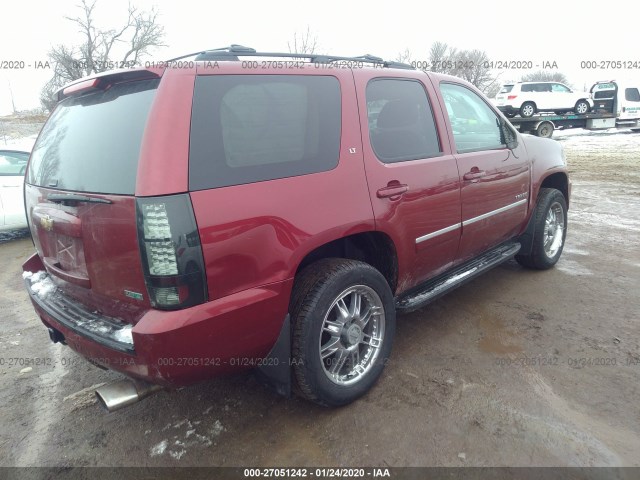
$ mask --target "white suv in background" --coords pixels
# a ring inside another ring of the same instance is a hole
[[[554,82],[520,82],[503,85],[496,98],[496,107],[511,119],[518,113],[523,117],[530,117],[539,112],[546,111],[561,114],[572,111],[578,114],[586,114],[592,109],[593,103],[588,92],[574,91],[562,83]]]

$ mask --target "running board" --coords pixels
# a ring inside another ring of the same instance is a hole
[[[448,292],[460,286],[483,273],[515,256],[519,251],[521,247],[520,243],[510,242],[499,246],[474,259],[463,264],[413,289],[396,299],[396,311],[403,313],[409,313],[422,307]]]

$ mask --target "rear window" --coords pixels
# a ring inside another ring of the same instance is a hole
[[[27,181],[34,185],[73,191],[131,195],[135,193],[136,178],[140,147],[149,111],[160,79],[115,84],[106,90],[66,99],[59,104],[45,125],[33,150]]]
[[[513,87],[513,85],[504,85],[499,92],[500,93],[509,93],[512,91]]]
[[[191,128],[189,182],[191,190],[197,190],[249,183],[331,170],[337,166],[339,154],[341,125],[341,102],[339,81],[331,76],[263,75],[215,75],[196,77]]]
[[[615,94],[615,90],[599,90],[601,91],[597,91],[593,94],[594,99],[609,99],[614,98]]]

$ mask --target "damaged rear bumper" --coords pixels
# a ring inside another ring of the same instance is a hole
[[[176,311],[149,310],[133,325],[116,318],[107,317],[67,296],[54,284],[36,253],[23,266],[26,287],[34,307],[42,322],[56,333],[57,338],[95,365],[113,370],[149,383],[170,387],[185,386],[220,375],[259,366],[278,339],[288,308],[287,300],[292,284],[290,280],[240,292],[196,306]],[[36,282],[51,281],[51,286],[43,288]],[[29,272],[40,272],[36,278]]]

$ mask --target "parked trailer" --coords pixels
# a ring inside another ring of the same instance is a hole
[[[638,85],[634,85],[613,81],[597,82],[591,87],[590,92],[595,105],[592,112],[580,115],[576,114],[559,115],[553,114],[540,114],[527,118],[515,117],[508,120],[522,133],[531,133],[538,136],[547,138],[551,137],[555,129],[583,128],[589,130],[598,130],[614,128],[630,128],[635,131],[640,130],[640,93]]]

